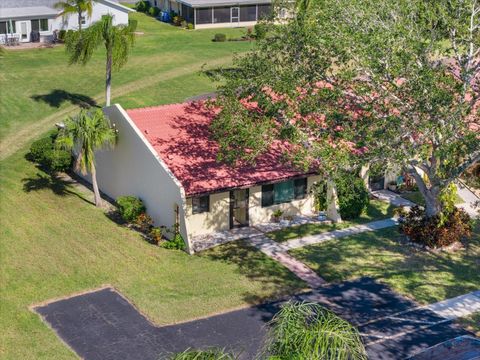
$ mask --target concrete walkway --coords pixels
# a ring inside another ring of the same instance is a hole
[[[478,201],[480,204],[480,198],[466,187],[464,183],[460,181],[456,182],[457,188],[457,192],[460,197],[464,200],[464,203],[456,205],[462,208],[472,217],[479,217],[479,212],[480,208],[476,207],[475,205]]]
[[[393,218],[370,222],[366,224],[352,226],[347,228],[319,234],[293,239],[281,244],[282,249],[286,251],[310,245],[321,243],[326,241],[340,238],[365,232],[378,230],[394,226],[398,224],[397,220]]]
[[[327,282],[306,265],[288,254],[288,251],[294,249],[327,241],[365,232],[377,230],[390,227],[397,225],[397,221],[394,218],[376,221],[361,225],[352,226],[347,228],[294,239],[283,243],[279,243],[270,239],[265,235],[253,236],[248,239],[251,244],[268,256],[276,260],[291,271],[298,277],[306,282],[311,288],[315,288]]]
[[[316,288],[327,283],[324,279],[318,276],[316,272],[311,269],[302,262],[289,255],[284,247],[280,244],[270,239],[264,235],[249,238],[250,243],[266,255],[279,262],[298,277],[303,280],[312,288]]]
[[[372,194],[378,198],[380,200],[385,201],[397,207],[410,207],[408,208],[415,206],[416,204],[410,201],[391,191],[387,190],[380,190],[376,191],[373,191]]]

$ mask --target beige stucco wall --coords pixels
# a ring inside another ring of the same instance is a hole
[[[198,214],[192,214],[192,198],[186,198],[186,219],[189,236],[195,236],[229,229],[230,227],[229,219],[230,203],[230,196],[229,192],[223,192],[210,195],[210,211]]]
[[[179,206],[180,231],[185,240],[187,240],[187,231],[185,219],[185,199],[182,188],[137,127],[133,123],[123,109],[118,105],[114,105],[103,110],[118,131],[118,142],[113,150],[104,150],[96,153],[97,173],[97,178],[100,190],[110,197],[115,199],[122,195],[133,195],[141,198],[145,205],[148,213],[152,218],[157,226],[163,225],[169,227],[175,225],[175,203]],[[85,178],[90,181],[89,175]]]
[[[189,236],[203,235],[230,229],[230,195],[229,191],[210,195],[210,211],[198,214],[192,214],[192,202],[190,198],[186,198],[186,221]],[[314,209],[314,199],[310,191],[312,184],[322,178],[319,176],[312,176],[307,179],[307,195],[305,199],[299,200],[295,200],[289,203],[279,204],[262,208],[261,203],[261,186],[256,186],[249,188],[249,220],[250,226],[271,221],[273,212],[278,209],[284,210],[284,215],[289,216],[312,213]]]

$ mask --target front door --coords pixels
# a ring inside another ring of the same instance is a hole
[[[31,22],[29,21],[20,21],[19,23],[19,27],[16,29],[19,29],[20,37],[20,41],[23,42],[29,42],[30,40],[30,28]]]
[[[238,24],[240,20],[239,13],[240,11],[239,7],[232,7],[231,10],[231,24],[236,23]]]
[[[249,226],[249,216],[248,212],[249,202],[249,189],[238,189],[236,190],[230,191],[230,228],[235,228]]]

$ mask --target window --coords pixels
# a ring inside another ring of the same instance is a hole
[[[83,16],[81,18],[81,24],[84,25],[86,24],[86,18],[87,17]]]
[[[212,8],[200,8],[196,9],[196,24],[208,24],[212,23]]]
[[[256,21],[256,11],[257,13],[256,5],[251,5],[247,6],[241,6],[240,9],[240,21]]]
[[[207,212],[209,212],[209,195],[204,196],[196,197],[192,198],[192,212],[193,214],[197,214]]]
[[[270,206],[274,204],[274,187],[273,183],[268,185],[263,185],[262,188],[262,199],[261,203],[262,207],[266,207]]]
[[[32,31],[48,31],[49,29],[48,23],[48,19],[33,19],[35,20],[31,20]]]
[[[231,13],[230,7],[216,7],[218,8],[214,8],[214,23],[230,23],[230,11]]]
[[[262,187],[262,192],[261,207],[267,207],[275,204],[286,203],[290,202],[295,199],[295,200],[304,199],[307,193],[307,178],[301,178],[299,179],[291,180],[278,183],[274,184],[264,185]]]
[[[300,178],[302,179],[298,179],[294,180],[294,198],[298,200],[299,199],[303,199],[306,197],[307,191],[307,178]]]
[[[265,5],[258,5],[258,17],[259,21],[261,19],[268,18],[271,14],[271,5],[267,4],[263,4]]]
[[[0,32],[1,34],[5,34],[16,33],[16,26],[15,21],[13,21],[11,22],[12,26],[12,28],[10,28],[10,22],[8,21],[4,22],[0,22]]]

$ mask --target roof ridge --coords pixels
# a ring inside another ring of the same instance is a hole
[[[126,109],[127,112],[132,111],[154,110],[167,107],[182,105],[187,105],[198,102],[199,101],[190,101],[188,102],[182,102],[174,103],[159,105],[149,106],[136,108]]]

